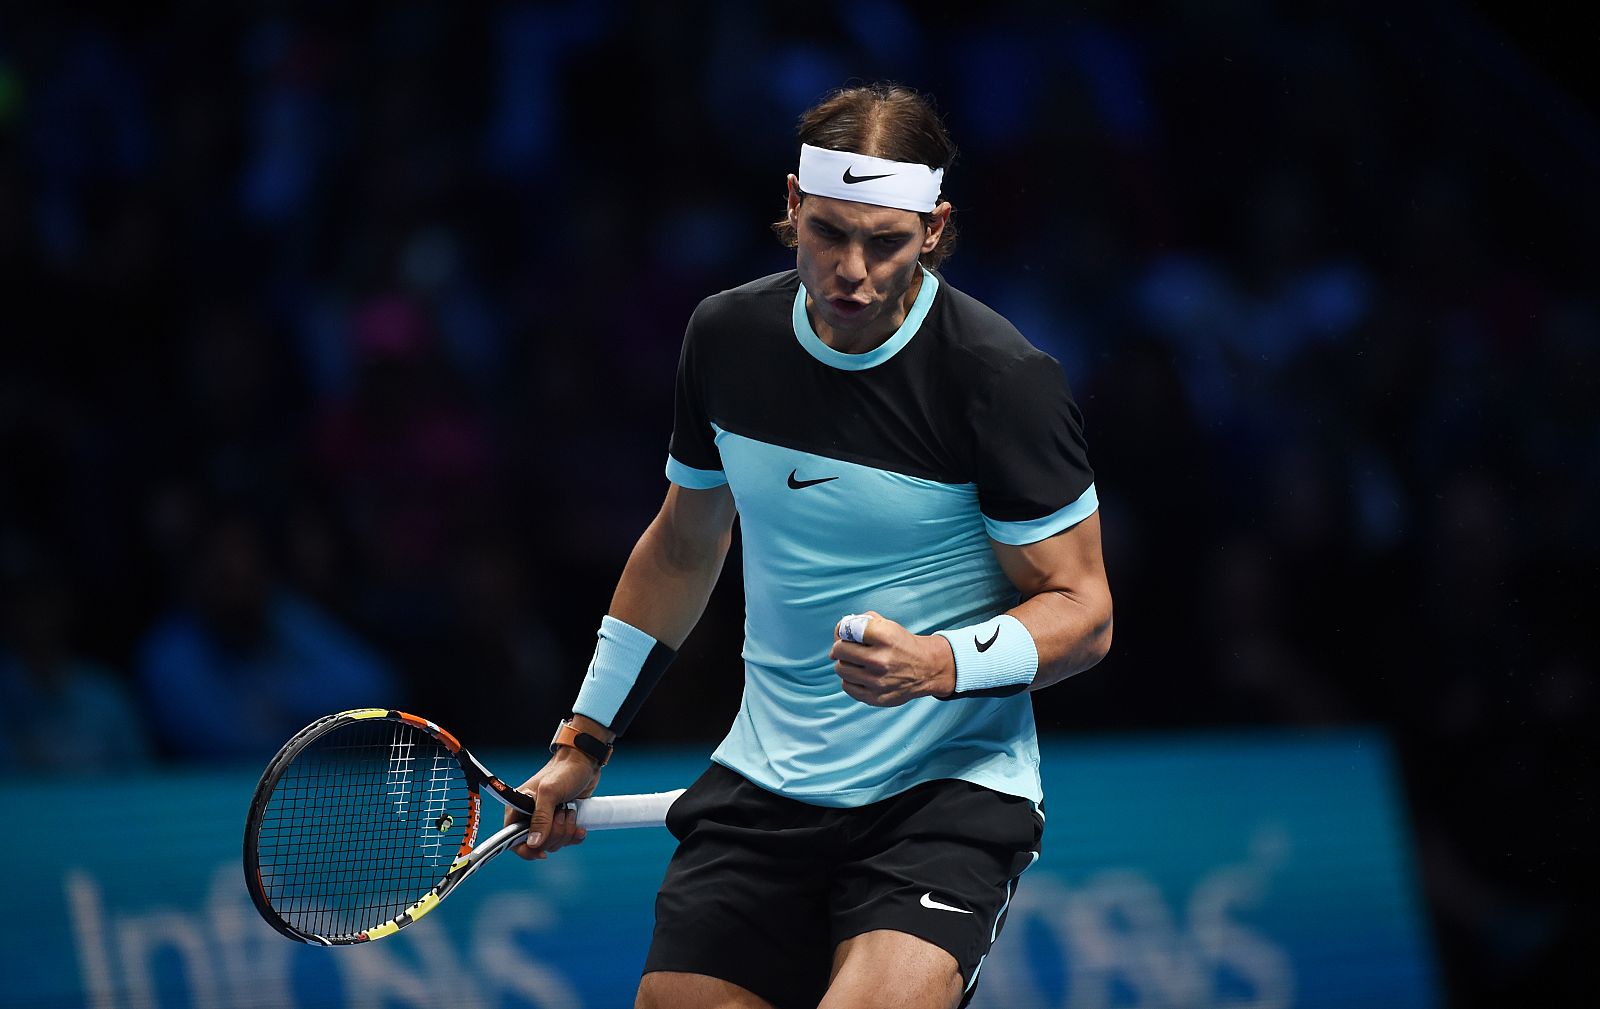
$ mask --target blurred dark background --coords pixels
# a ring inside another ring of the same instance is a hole
[[[1109,734],[1229,726],[1381,726],[1394,741],[1433,933],[1455,1006],[1594,1005],[1590,898],[1579,867],[1595,851],[1591,746],[1597,637],[1581,593],[1596,586],[1600,433],[1595,367],[1600,330],[1600,132],[1582,68],[1600,40],[1595,27],[1469,4],[1182,3],[1135,13],[1116,3],[932,7],[882,0],[776,8],[737,1],[650,5],[580,1],[477,5],[273,3],[7,6],[0,16],[0,367],[0,774],[97,773],[200,759],[263,761],[289,732],[327,709],[384,702],[429,715],[480,746],[541,744],[574,694],[616,575],[661,498],[677,342],[699,298],[793,263],[768,232],[796,159],[794,117],[832,86],[895,78],[934,96],[963,154],[946,180],[964,235],[945,273],[1062,360],[1087,419],[1117,611],[1117,644],[1100,668],[1034,698],[1044,732]],[[737,706],[741,612],[736,555],[705,619],[629,740],[714,741]]]

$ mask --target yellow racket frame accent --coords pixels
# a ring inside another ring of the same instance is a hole
[[[396,932],[406,924],[413,923],[425,915],[441,902],[437,893],[430,892],[412,905],[399,917],[367,930],[366,934],[369,939],[379,938]],[[405,919],[404,925],[401,919]]]

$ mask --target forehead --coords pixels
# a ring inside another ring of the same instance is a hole
[[[916,212],[815,195],[808,195],[800,204],[800,216],[821,220],[843,230],[878,232],[894,230],[920,230],[922,226],[921,216]]]

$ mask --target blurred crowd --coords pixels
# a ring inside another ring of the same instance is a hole
[[[899,79],[935,97],[963,153],[946,180],[964,235],[945,276],[999,310],[1063,363],[1087,419],[1118,621],[1114,654],[1098,669],[1035,698],[1046,732],[1379,724],[1394,741],[1437,936],[1460,1006],[1512,991],[1562,997],[1582,930],[1570,883],[1595,833],[1587,797],[1597,635],[1578,607],[1600,554],[1600,425],[1594,369],[1600,322],[1596,121],[1556,117],[1558,90],[1463,8],[1361,14],[1260,4],[1178,4],[1159,22],[1107,5],[930,14],[893,0],[814,4],[804,19],[733,0],[677,6],[582,2],[334,7],[292,3],[11,10],[0,16],[0,396],[0,774],[85,773],[201,758],[259,762],[305,721],[347,705],[391,704],[424,713],[483,746],[541,744],[575,692],[614,579],[661,497],[678,340],[701,297],[793,264],[765,226],[779,215],[798,112],[846,80]],[[730,576],[631,737],[659,741],[712,740],[738,704],[741,596]]]

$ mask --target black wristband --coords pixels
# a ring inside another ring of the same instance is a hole
[[[590,734],[582,731],[566,719],[559,723],[557,731],[549,746],[552,754],[564,746],[578,750],[594,760],[599,767],[604,767],[608,762],[613,751],[613,746]]]

